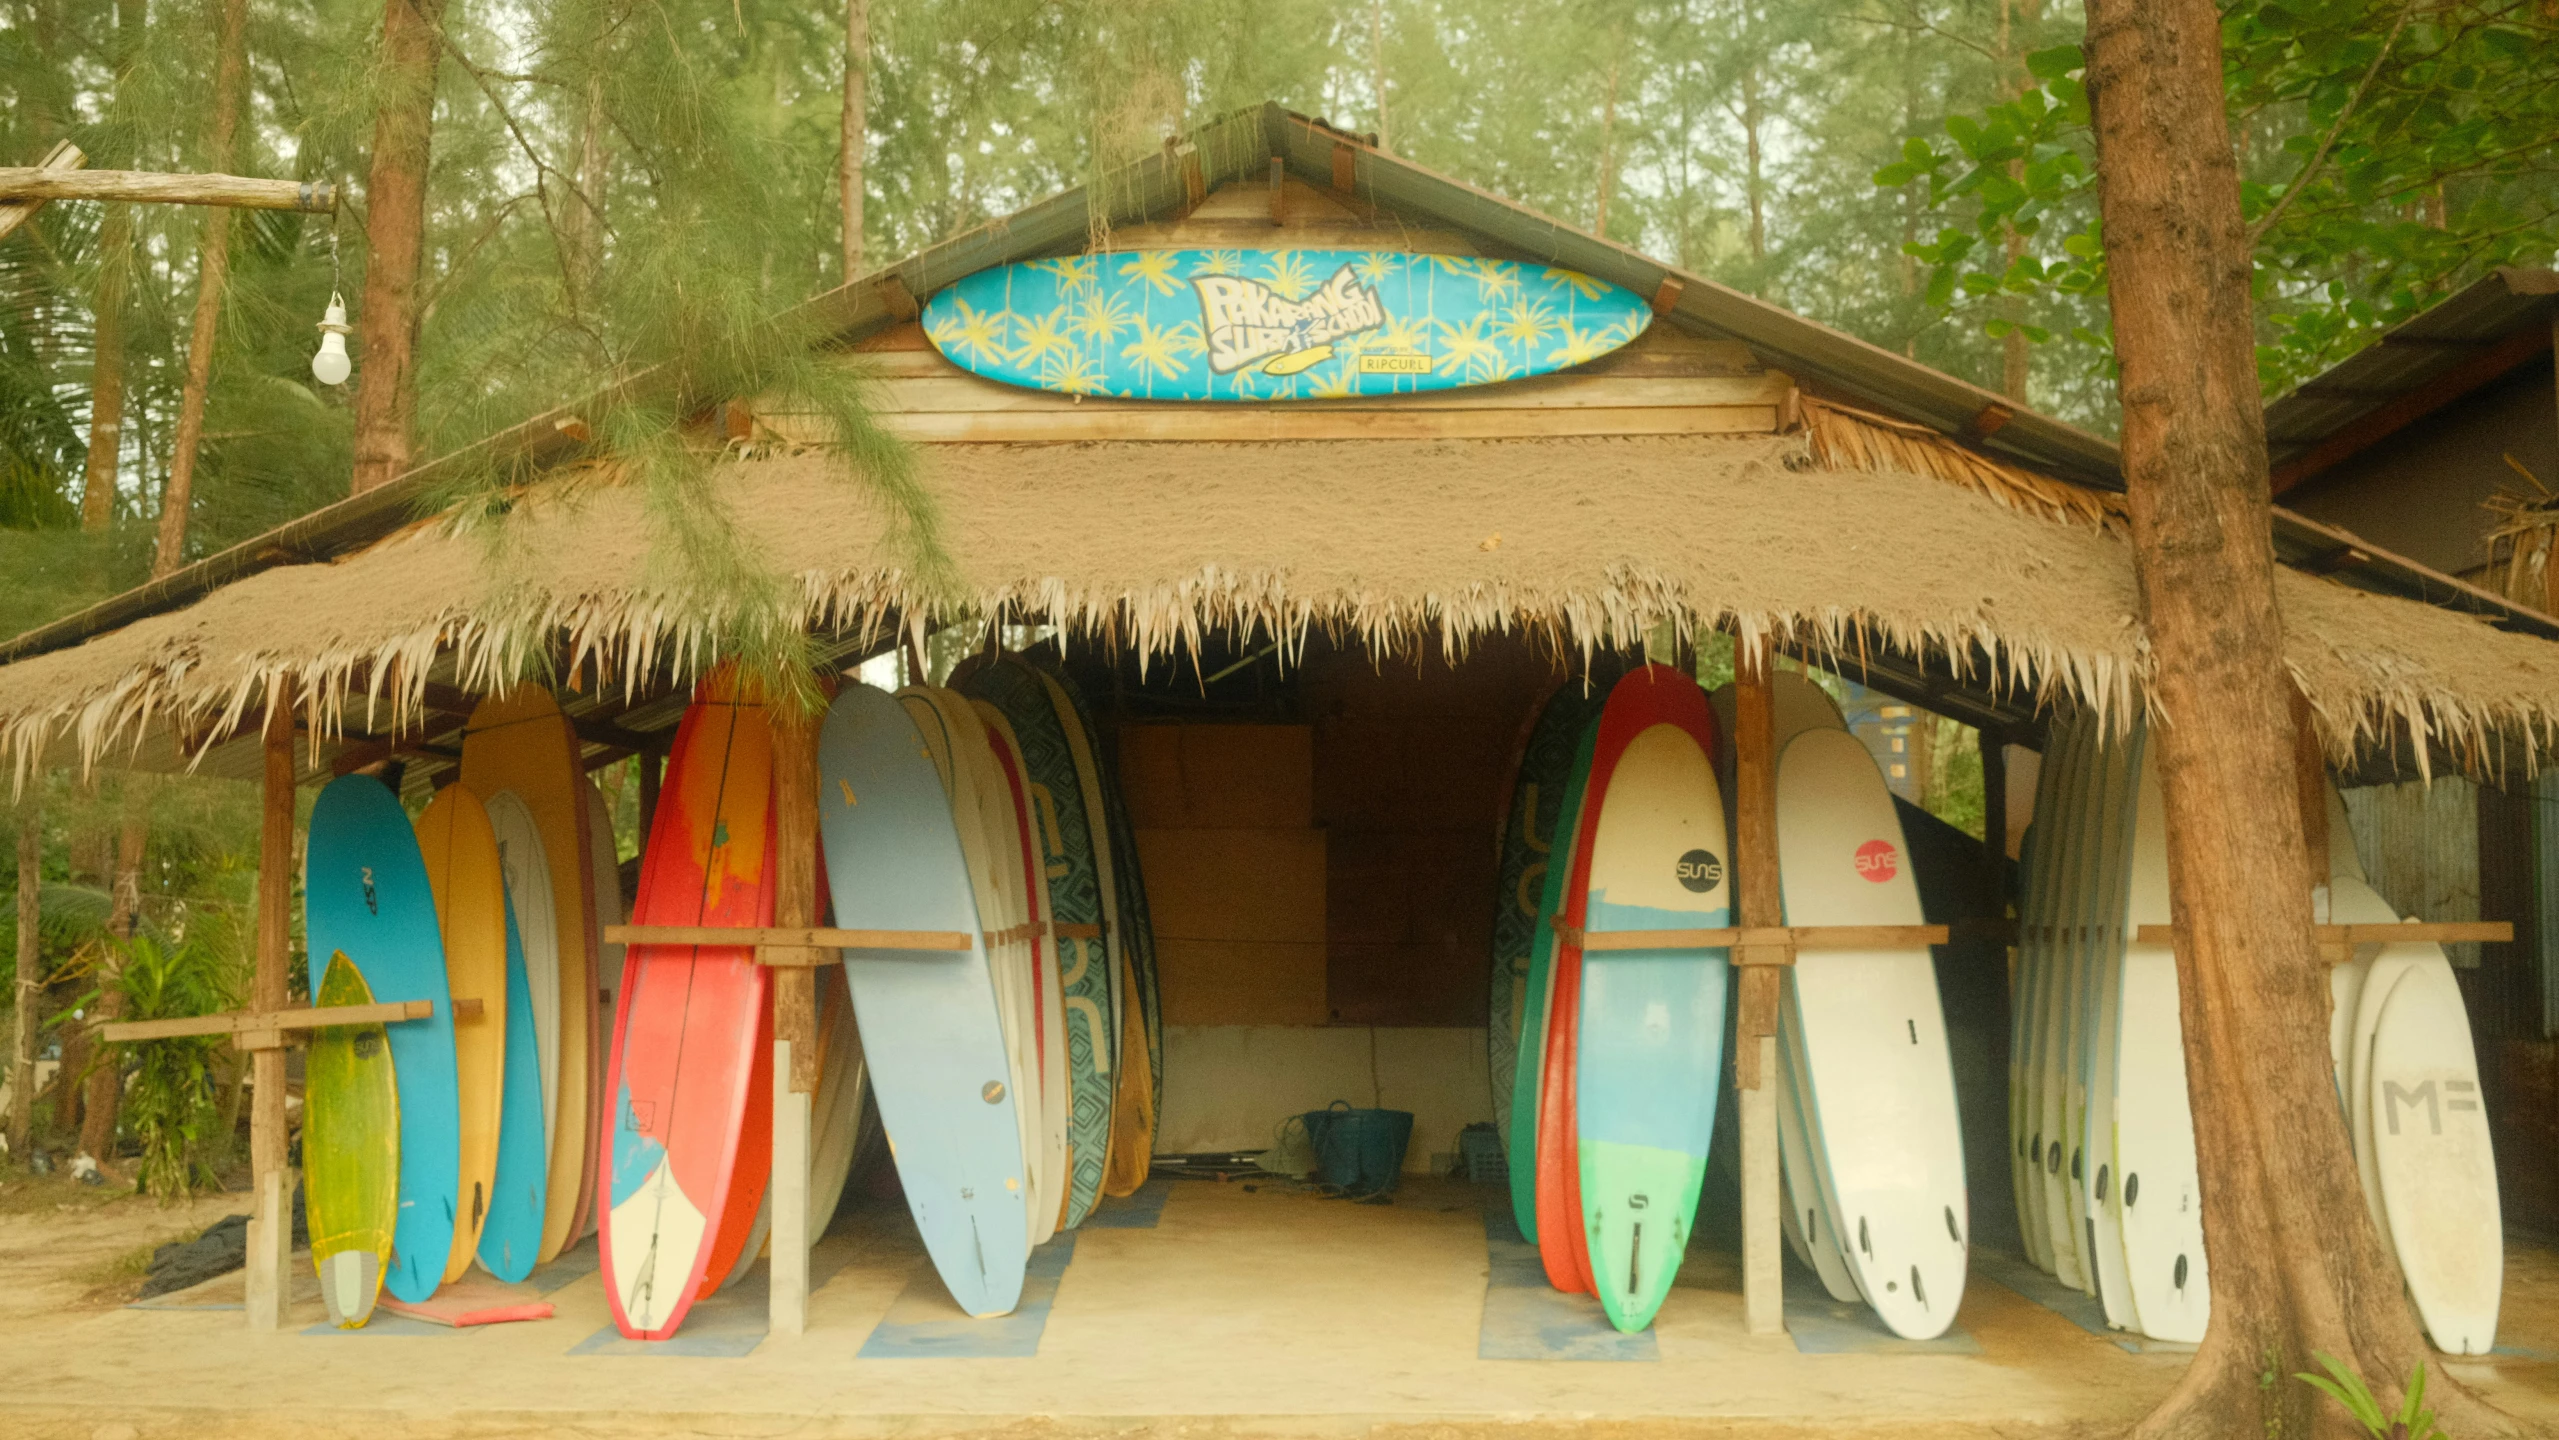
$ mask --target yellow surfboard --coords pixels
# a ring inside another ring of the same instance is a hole
[[[382,1024],[325,1028],[312,1032],[305,1061],[304,1172],[312,1254],[330,1321],[343,1329],[361,1328],[370,1317],[387,1268],[397,1216],[400,1134],[396,1081]],[[314,1003],[322,1007],[370,1005],[375,999],[363,976],[342,951],[332,953]]]
[[[537,1031],[541,1041],[549,1154],[545,1220],[537,1260],[546,1264],[576,1238],[580,1196],[594,1149],[590,1112],[599,1028],[593,886],[586,786],[576,739],[552,696],[538,686],[526,685],[481,703],[471,716],[463,741],[462,782],[486,804],[503,791],[520,801],[538,833],[541,864],[549,876],[552,946],[543,946],[530,932],[523,937],[529,962],[546,949],[556,948],[556,979],[546,986],[543,966],[532,965]],[[527,906],[518,903],[519,926],[537,923]]]
[[[449,785],[437,793],[416,826],[434,897],[456,1015],[455,1034],[460,1124],[460,1174],[453,1246],[443,1277],[448,1284],[461,1276],[476,1254],[495,1176],[503,1089],[507,1003],[504,889],[496,838],[483,804],[463,785]],[[465,1017],[471,999],[480,1002],[477,1018]]]

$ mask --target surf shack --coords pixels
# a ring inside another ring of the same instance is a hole
[[[369,776],[416,811],[469,784],[483,705],[549,705],[582,772],[634,766],[635,813],[573,823],[590,870],[589,1049],[622,1053],[645,960],[726,937],[762,952],[763,1100],[733,1106],[726,1143],[770,1165],[693,1266],[690,1322],[634,1339],[613,1216],[637,1187],[604,1140],[651,1126],[597,1068],[588,1130],[551,1146],[568,1225],[532,1277],[555,1318],[506,1328],[489,1403],[571,1389],[599,1415],[633,1402],[577,1374],[580,1354],[735,1354],[758,1368],[735,1410],[880,1415],[949,1410],[987,1415],[1303,1412],[1288,1366],[1330,1367],[1353,1398],[1414,1380],[1409,1412],[1695,1413],[1699,1391],[1731,1390],[1737,1414],[1989,1424],[2021,1403],[2053,1422],[2146,1409],[2208,1296],[2200,1237],[2100,1193],[2075,1058],[2103,1045],[2142,1095],[2183,1080],[2147,905],[2165,905],[2139,759],[2145,662],[2111,445],[1961,381],[1438,175],[1274,106],[1204,128],[1101,188],[1066,193],[817,297],[829,361],[867,375],[874,421],[912,446],[930,542],[788,396],[728,396],[697,419],[740,538],[781,587],[828,686],[897,691],[1005,764],[941,757],[942,785],[996,796],[970,855],[985,914],[948,950],[1036,978],[1003,1023],[1018,1068],[977,1093],[1019,1114],[1034,1236],[994,1313],[960,1313],[913,1153],[933,1114],[885,1070],[827,1100],[828,1068],[893,1047],[858,965],[942,931],[818,908],[817,829],[882,775],[825,768],[816,712],[773,724],[769,809],[779,867],[769,914],[680,926],[631,908],[679,795],[727,623],[654,565],[647,508],[569,406],[488,441],[531,473],[509,517],[531,581],[499,586],[470,537],[417,510],[446,461],[0,647],[0,727],[15,765],[186,769],[262,785],[270,808],[258,997],[258,1140],[248,1328],[296,1331],[322,1313],[289,1249],[285,1037],[296,1033],[290,891],[297,792]],[[2559,716],[2559,622],[2305,518],[2278,512],[2287,647],[2326,769],[2487,767]],[[1791,1395],[1836,1389],[1817,1367],[1924,1355],[1929,1379],[1858,1402],[1748,1398],[1760,1373]],[[1116,862],[1081,919],[1062,898],[1082,863],[1038,848],[1065,791],[1084,793],[1084,852]],[[2054,1348],[2023,1403],[1967,1388],[1965,1367]],[[1980,772],[1977,812],[1933,815],[1917,772],[1962,758]],[[1287,1361],[1201,1389],[1217,1337],[1250,1333]],[[1925,1189],[1864,1194],[1842,1180],[1880,1146],[1913,1160]],[[2142,1176],[2154,1196],[2194,1187],[2169,1107]],[[2304,807],[2346,893],[2352,827],[2306,784]],[[1621,859],[1647,798],[1666,795],[1660,875]],[[1143,1375],[1098,1379],[1066,1358],[1095,1346],[1154,1345]],[[2445,1295],[2439,1346],[2485,1349],[2475,1296]],[[1778,858],[1828,825],[1843,836],[1835,878]],[[1592,1159],[1620,1122],[1670,1178]],[[1042,1018],[1047,986],[1099,998],[1085,1028]],[[1609,1068],[1670,1033],[1683,1070]],[[1401,1123],[1404,1143],[1345,1159],[1341,1138]],[[1044,677],[1024,711],[993,691],[1008,666]],[[1278,1279],[1331,1254],[1374,1281]],[[163,1367],[233,1359],[209,1328]],[[1036,864],[994,875],[1011,824]],[[2411,947],[2456,937],[2384,912]],[[1616,1217],[1569,1238],[1581,1199]],[[1544,1360],[1615,1360],[1606,1382]],[[1085,1057],[1042,1080],[1049,1041]],[[1078,992],[1073,954],[1115,978]],[[1834,1000],[1889,995],[1862,1019]]]

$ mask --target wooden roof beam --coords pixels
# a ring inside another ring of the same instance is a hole
[[[2495,381],[2537,356],[2552,351],[2553,329],[2534,324],[2519,329],[2467,361],[2379,407],[2273,469],[2270,488],[2275,496],[2383,441],[2447,405]]]

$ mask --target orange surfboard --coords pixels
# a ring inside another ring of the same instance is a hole
[[[456,1004],[455,1039],[459,1101],[461,1162],[452,1250],[443,1275],[447,1284],[461,1277],[476,1254],[495,1177],[503,1093],[507,1015],[506,914],[502,873],[495,835],[482,803],[462,785],[449,785],[437,793],[416,825],[436,906],[451,993]],[[480,1002],[476,1019],[463,1015],[468,1000]]]

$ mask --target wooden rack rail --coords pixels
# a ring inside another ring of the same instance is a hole
[[[602,936],[609,944],[754,946],[762,965],[801,968],[834,962],[816,951],[846,948],[941,953],[964,952],[972,949],[973,939],[966,932],[845,929],[821,927],[755,927],[607,925]],[[1097,941],[1102,928],[1092,924],[1025,924],[985,934],[985,943],[995,945],[1044,937]]]
[[[1950,943],[1950,927],[1941,925],[1908,926],[1726,927],[1722,928],[1591,932],[1566,926],[1554,927],[1559,941],[1590,954],[1643,950],[1737,948],[1753,953],[1734,958],[1740,964],[1793,964],[1795,951],[1905,948]]]
[[[2317,941],[2327,946],[2431,941],[2438,943],[2473,942],[2507,943],[2514,939],[2514,926],[2507,922],[2400,922],[2392,923],[2326,924],[2314,926]],[[2176,925],[2143,925],[2136,928],[2134,939],[2143,944],[2175,944],[2179,939]]]
[[[113,1043],[213,1035],[235,1035],[244,1049],[265,1048],[283,1044],[286,1033],[350,1026],[395,1023],[431,1017],[436,1006],[431,1000],[411,1000],[353,1006],[311,1007],[271,1011],[233,1011],[204,1016],[110,1023],[100,1028],[99,1038]],[[480,999],[467,997],[451,1002],[455,1019],[477,1019],[484,1011]]]

